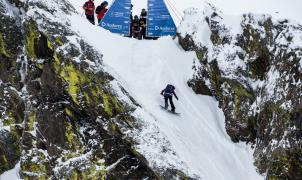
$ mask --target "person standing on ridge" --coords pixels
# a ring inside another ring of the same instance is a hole
[[[134,19],[132,23],[132,28],[133,38],[140,39],[141,39],[140,30],[140,26],[139,19],[137,15],[136,16],[135,14]]]
[[[171,108],[171,111],[174,112],[175,112],[175,108],[172,98],[173,98],[173,94],[178,101],[178,98],[175,92],[175,87],[173,85],[169,84],[168,84],[164,90],[162,90],[160,94],[164,96],[165,102],[165,107],[163,108],[167,109],[169,105],[168,104],[168,100],[169,100]]]
[[[141,32],[141,36],[143,39],[147,39],[146,36],[147,19],[147,11],[144,9],[142,9],[140,16],[140,22]]]
[[[100,5],[96,8],[95,12],[97,15],[98,22],[99,24],[105,15],[108,9],[106,7],[108,6],[108,2],[106,1],[105,1],[100,4],[102,5]]]
[[[93,1],[95,0],[88,0],[83,6],[83,8],[85,11],[86,18],[87,18],[94,26],[95,22],[94,14],[95,6]]]

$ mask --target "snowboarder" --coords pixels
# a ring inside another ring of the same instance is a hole
[[[140,23],[141,31],[141,35],[143,39],[148,39],[146,38],[146,34],[147,18],[147,11],[144,9],[142,9],[140,16]]]
[[[95,6],[93,1],[95,0],[88,0],[83,6],[83,8],[85,11],[86,18],[87,18],[94,26],[95,22],[94,14]]]
[[[165,107],[163,108],[167,109],[169,105],[168,104],[168,100],[169,100],[171,107],[171,111],[174,112],[175,112],[175,106],[174,106],[172,98],[173,96],[173,94],[178,101],[178,98],[174,90],[175,90],[175,87],[173,85],[169,84],[168,84],[164,90],[162,90],[160,94],[164,96],[165,102]]]
[[[100,4],[102,5],[100,5],[96,8],[95,12],[97,15],[98,23],[100,23],[108,9],[106,7],[108,6],[108,2],[106,1],[105,1]]]
[[[140,29],[140,25],[138,16],[136,15],[135,14],[134,19],[132,23],[132,28],[133,38],[141,39]]]

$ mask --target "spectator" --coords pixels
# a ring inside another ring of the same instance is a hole
[[[144,9],[142,9],[140,17],[140,24],[141,32],[140,30],[141,36],[143,39],[147,39],[146,36],[147,19],[147,11]]]
[[[95,24],[94,12],[95,8],[94,2],[93,1],[95,0],[88,0],[83,6],[83,8],[85,11],[86,18],[93,24]]]
[[[105,15],[108,9],[106,7],[108,6],[108,2],[106,1],[105,1],[100,4],[102,5],[100,5],[96,8],[95,12],[97,15],[98,22],[99,24]]]
[[[141,39],[140,28],[140,24],[139,19],[137,15],[135,15],[134,18],[132,25],[133,38],[140,39]]]

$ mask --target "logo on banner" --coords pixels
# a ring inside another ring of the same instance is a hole
[[[158,30],[168,32],[173,31],[171,32],[175,31],[175,28],[174,27],[170,27],[164,26],[166,27],[155,26],[155,30],[158,31]]]
[[[114,12],[110,15],[117,18],[120,17],[124,17],[124,13],[120,12]]]
[[[113,1],[113,3],[109,9],[108,8],[107,16],[106,14],[99,25],[105,29],[109,30],[110,32],[115,33],[121,34],[128,35],[130,31],[129,25],[131,9],[131,0],[115,0],[117,1]]]
[[[110,29],[121,30],[122,29],[122,25],[113,24],[102,22],[101,25],[103,27],[108,27]]]
[[[172,17],[164,1],[165,0],[148,0],[148,7],[149,11],[148,18],[148,25],[147,34],[150,36],[158,37],[162,36],[171,35],[173,36],[176,35],[176,27]]]

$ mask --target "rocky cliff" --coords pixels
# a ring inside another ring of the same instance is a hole
[[[245,14],[241,17],[227,16],[208,3],[203,10],[191,9],[187,11],[184,20],[179,29],[179,42],[185,50],[192,50],[196,52],[198,60],[193,67],[195,74],[187,84],[197,93],[214,96],[218,101],[225,114],[226,120],[225,124],[227,132],[234,142],[244,141],[253,145],[255,149],[255,163],[260,173],[266,174],[267,179],[301,179],[302,175],[302,91],[302,26],[285,19],[281,20],[268,15]]]

